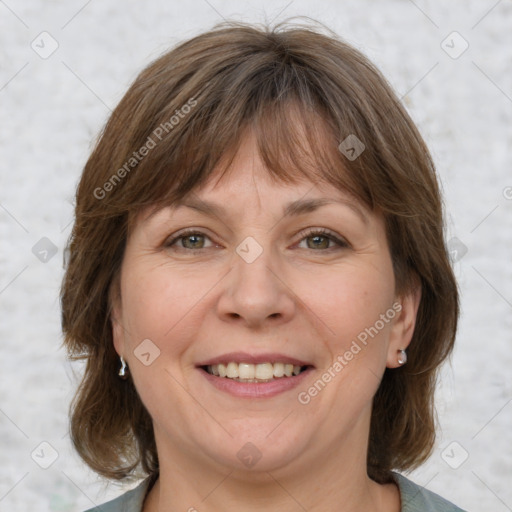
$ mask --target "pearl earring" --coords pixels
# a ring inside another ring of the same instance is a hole
[[[126,380],[128,377],[128,368],[124,359],[121,355],[120,357],[121,365],[122,365],[118,372],[118,376],[123,380]]]
[[[404,365],[407,361],[407,355],[405,350],[403,349],[402,349],[398,351],[399,355],[398,356],[398,361],[399,365]]]

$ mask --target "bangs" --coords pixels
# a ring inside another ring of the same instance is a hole
[[[298,74],[294,67],[284,65],[280,67],[267,66],[254,72],[250,79],[241,82],[239,76],[247,78],[248,70],[233,69],[231,73],[223,73],[222,78],[212,79],[192,99],[180,94],[161,109],[146,133],[139,134],[137,140],[155,140],[155,146],[127,177],[119,196],[123,204],[114,205],[117,215],[124,207],[131,220],[148,207],[156,210],[182,200],[186,195],[199,188],[215,175],[223,176],[228,170],[243,139],[253,134],[260,156],[271,178],[277,182],[292,183],[304,180],[314,183],[321,181],[328,183],[350,195],[372,209],[371,193],[362,159],[351,161],[338,149],[340,142],[340,122],[344,122],[347,135],[355,132],[355,128],[347,129],[347,119],[341,120],[320,100],[321,96],[307,76]],[[184,111],[184,105],[192,105],[175,126],[160,140],[156,140],[160,128]],[[116,193],[108,199],[116,202]],[[193,89],[192,84],[187,84],[187,91]]]

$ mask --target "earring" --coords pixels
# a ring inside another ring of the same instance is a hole
[[[407,361],[407,355],[405,350],[403,349],[402,349],[398,351],[399,355],[398,356],[398,361],[399,365],[404,365]]]
[[[122,365],[118,372],[118,376],[123,380],[126,380],[128,377],[128,368],[124,359],[121,355],[120,357],[121,365]]]

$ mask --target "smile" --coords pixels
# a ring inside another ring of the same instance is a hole
[[[298,375],[308,367],[290,363],[274,362],[276,363],[267,362],[255,364],[247,363],[238,363],[233,361],[226,364],[221,364],[207,365],[203,367],[210,375],[231,379],[240,382],[256,383],[261,382],[268,382],[282,378],[287,378]]]
[[[291,390],[300,385],[316,368],[306,360],[298,359],[290,355],[269,352],[257,354],[245,352],[231,352],[198,362],[196,367],[208,384],[221,391],[235,397],[257,399],[269,398]]]

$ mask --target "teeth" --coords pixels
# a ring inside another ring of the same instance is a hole
[[[275,378],[288,377],[299,375],[301,372],[301,366],[295,365],[288,363],[269,363],[271,362],[256,364],[230,362],[226,364],[210,365],[206,367],[208,373],[216,376],[229,378],[246,382],[269,381]]]
[[[272,379],[273,377],[273,365],[270,363],[262,363],[264,364],[259,364],[255,365],[255,378],[258,379],[263,380]]]
[[[239,377],[242,379],[254,379],[255,377],[255,365],[243,363],[238,364],[239,370]]]
[[[217,366],[218,368],[218,372],[220,377],[226,377],[227,375],[226,367],[224,364],[220,364],[218,365],[212,365],[211,367],[213,370],[214,366]],[[215,373],[214,369],[212,373],[214,373],[215,375]]]
[[[274,376],[279,378],[284,376],[284,364],[282,363],[275,363],[273,366],[273,374]]]
[[[235,378],[239,377],[238,363],[230,362],[229,364],[228,362],[226,373],[227,371],[227,377],[230,378]]]

